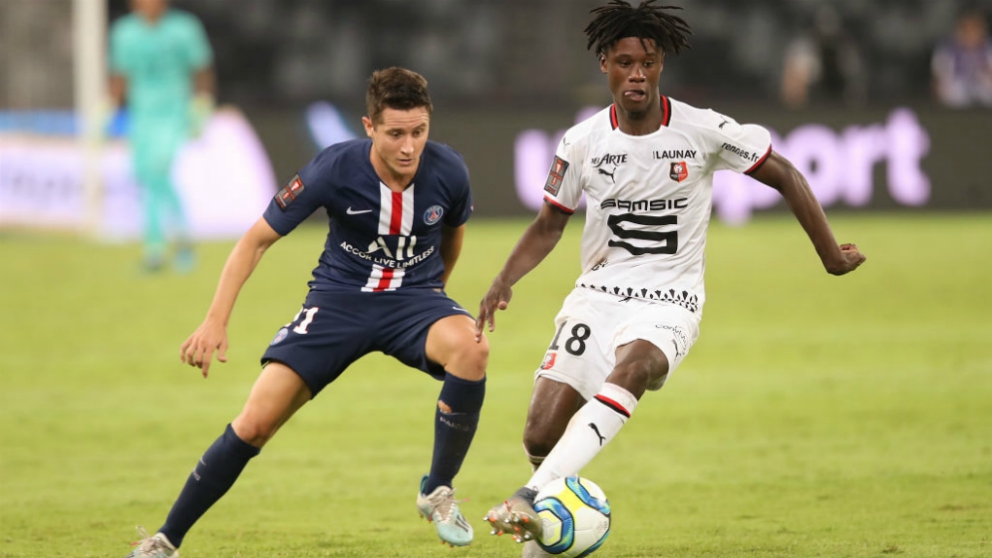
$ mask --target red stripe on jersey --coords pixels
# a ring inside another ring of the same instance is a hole
[[[756,171],[766,160],[769,156],[772,150],[772,146],[770,146],[766,152],[751,168],[747,170],[744,174],[749,175]]]
[[[566,214],[570,215],[574,213],[574,209],[570,209],[566,207],[547,196],[543,199],[548,203],[561,211]]]
[[[373,292],[378,292],[386,290],[389,287],[393,277],[394,272],[394,268],[384,268],[381,277],[377,285],[373,290]]]
[[[618,128],[618,121],[616,109],[616,105],[614,103],[610,108],[610,118],[611,126],[614,130]]]
[[[396,235],[400,235],[403,215],[403,192],[391,192],[391,210],[389,230],[389,234]]]
[[[601,403],[602,403],[616,412],[623,415],[627,418],[631,416],[630,412],[617,402],[611,399],[600,394],[597,394],[594,398]]]

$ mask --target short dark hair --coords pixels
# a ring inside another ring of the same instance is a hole
[[[651,39],[665,53],[679,54],[684,48],[689,48],[688,37],[691,33],[689,26],[685,20],[664,10],[682,10],[677,6],[652,6],[655,0],[645,0],[636,8],[624,0],[612,0],[609,4],[594,9],[589,12],[596,15],[584,30],[588,39],[587,48],[592,49],[598,55],[603,55],[621,39],[628,37],[636,37],[642,40]]]
[[[376,71],[370,76],[366,97],[366,101],[368,116],[373,123],[377,122],[380,115],[387,108],[402,110],[408,110],[420,107],[426,107],[429,114],[433,108],[427,87],[427,80],[419,74],[408,69],[397,67],[393,67]]]

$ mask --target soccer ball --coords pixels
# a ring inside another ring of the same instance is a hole
[[[611,525],[611,508],[606,496],[599,486],[587,479],[576,476],[571,476],[554,480],[543,487],[535,498],[534,508],[542,522],[542,536],[537,539],[537,543],[545,552],[567,558],[575,558],[587,556],[601,546],[609,534]]]

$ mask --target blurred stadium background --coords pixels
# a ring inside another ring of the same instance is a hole
[[[229,147],[214,153],[212,145],[200,145],[178,171],[190,196],[201,190],[190,183],[216,181],[217,176],[196,164],[196,153],[235,158],[252,168],[242,189],[270,191],[327,144],[360,132],[365,80],[372,69],[398,64],[413,67],[428,77],[437,105],[432,137],[458,147],[473,170],[478,216],[527,215],[540,200],[536,193],[558,134],[591,108],[610,102],[593,56],[585,50],[581,30],[595,1],[323,0],[177,0],[172,4],[200,16],[215,50],[220,102],[244,115],[248,128],[229,122],[219,130]],[[777,132],[776,146],[806,172],[823,204],[840,209],[971,209],[992,207],[982,162],[992,113],[987,107],[947,110],[933,95],[931,61],[935,48],[953,32],[956,17],[967,8],[990,8],[991,0],[769,0],[746,2],[699,0],[685,5],[685,16],[693,25],[692,51],[666,65],[663,84],[666,95],[768,126]],[[104,70],[101,59],[81,56],[102,31],[78,15],[89,9],[110,19],[126,13],[126,0],[44,0],[33,2],[0,1],[3,86],[0,90],[0,135],[3,139],[0,225],[39,223],[68,225],[87,221],[77,213],[88,206],[79,166],[37,164],[38,149],[23,150],[12,134],[59,139],[77,128],[72,108],[85,108],[86,78]],[[716,212],[726,220],[745,221],[751,210],[782,206],[748,181],[729,176],[719,179]],[[113,220],[128,203],[126,162],[108,163],[106,155],[99,216],[105,234],[127,234],[136,225]],[[222,216],[208,211],[192,216],[206,235],[236,235],[243,223],[206,225]],[[804,79],[787,76],[786,67],[812,67],[821,78],[804,88]],[[241,204],[249,216],[267,196],[258,194]],[[231,200],[233,191],[226,188],[209,199]]]
[[[679,374],[587,472],[615,502],[615,531],[598,556],[919,556],[992,557],[992,185],[989,180],[992,106],[948,107],[933,94],[932,57],[965,9],[992,11],[992,0],[675,0],[693,29],[692,50],[666,63],[663,93],[773,129],[776,146],[806,174],[842,242],[856,241],[869,262],[850,278],[828,278],[775,193],[736,175],[719,175],[707,264],[709,302],[701,340]],[[238,410],[253,380],[256,358],[277,328],[295,313],[322,241],[322,226],[306,227],[272,251],[245,290],[231,324],[231,365],[215,367],[205,387],[174,360],[179,345],[203,316],[231,242],[257,217],[275,190],[324,146],[361,132],[365,84],[372,69],[403,64],[427,76],[435,102],[431,136],[463,152],[472,174],[476,212],[451,292],[472,309],[535,208],[558,135],[583,115],[610,102],[608,90],[581,32],[598,0],[173,0],[172,5],[201,17],[215,52],[219,107],[203,138],[187,145],[174,171],[190,209],[202,262],[192,275],[139,276],[137,191],[118,126],[99,150],[86,143],[84,115],[100,97],[105,25],[128,10],[125,0],[0,0],[0,356],[0,557],[124,555],[134,522],[157,526],[194,459]],[[437,386],[385,359],[370,356],[285,429],[239,484],[189,537],[183,556],[441,556],[431,531],[413,521],[412,487],[429,457],[429,419]],[[577,272],[577,222],[546,264],[522,283],[493,340],[490,394],[479,436],[459,481],[473,520],[527,476],[519,444],[533,368],[540,362],[553,315]],[[465,556],[517,556],[506,540],[491,541],[477,524],[477,541]],[[804,85],[792,67],[817,69],[821,79]]]

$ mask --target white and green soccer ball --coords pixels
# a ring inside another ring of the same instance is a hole
[[[601,546],[609,534],[611,526],[611,508],[604,492],[592,481],[576,476],[571,476],[554,480],[543,487],[535,498],[534,508],[542,522],[542,536],[536,541],[545,552],[566,558],[579,558],[589,555]]]

